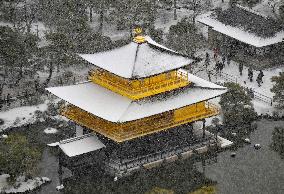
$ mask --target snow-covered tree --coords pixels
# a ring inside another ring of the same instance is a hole
[[[284,107],[284,74],[283,72],[278,74],[280,75],[278,76],[276,76],[272,77],[272,82],[275,82],[274,86],[272,87],[271,91],[275,94],[273,98],[274,102],[277,102],[278,108],[283,109]]]
[[[113,3],[113,9],[111,13],[112,19],[112,20],[117,22],[117,27],[119,30],[122,29],[126,29],[133,30],[133,26],[139,25],[143,27],[144,29],[153,26],[156,16],[156,6],[155,1],[145,0],[146,1],[134,0],[118,0],[114,2]]]
[[[93,11],[94,11],[99,14],[99,27],[98,31],[101,35],[102,32],[104,20],[105,16],[111,5],[112,1],[110,0],[87,0],[89,8],[89,17],[91,22],[92,22],[93,16]]]
[[[31,65],[29,61],[34,53],[37,52],[37,41],[38,41],[37,37],[31,34],[27,33],[24,34],[16,30],[6,26],[0,26],[0,56],[2,63],[6,68],[11,68],[14,72],[17,68],[19,71],[19,77],[22,78],[23,68],[28,66]],[[15,73],[13,76],[14,76],[15,79]]]
[[[231,83],[226,83],[224,86],[228,88],[228,92],[221,96],[220,104],[222,109],[223,117],[223,124],[232,129],[241,129],[256,119],[257,115],[254,109],[252,104],[251,99],[247,94],[243,87],[242,88],[239,84]]]
[[[180,23],[179,21],[176,25],[172,25],[169,30],[169,32],[167,36],[167,44],[169,47],[174,49],[186,55],[193,56],[197,49],[201,47],[202,41],[202,35],[199,34],[197,29],[195,25],[187,20],[185,17]]]

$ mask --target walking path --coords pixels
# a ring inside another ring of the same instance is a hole
[[[263,80],[263,84],[259,87],[256,81],[257,76],[259,73],[259,71],[253,70],[253,80],[251,83],[248,77],[248,67],[244,64],[242,77],[240,76],[239,69],[239,65],[237,62],[231,61],[229,65],[226,62],[221,74],[216,74],[215,65],[216,63],[213,57],[213,51],[206,49],[208,50],[201,50],[197,55],[204,59],[207,51],[210,55],[210,64],[207,68],[203,67],[203,71],[201,66],[204,66],[204,60],[197,64],[198,67],[193,67],[193,73],[203,78],[204,79],[209,80],[207,71],[211,72],[211,82],[226,82],[230,81],[239,83],[242,86],[253,89],[259,97],[264,97],[260,102],[259,99],[252,99],[256,110],[259,114],[263,113],[264,114],[266,113],[271,114],[275,109],[270,105],[269,101],[273,98],[274,94],[270,91],[274,84],[270,79],[274,76],[278,76],[280,72],[284,72],[284,66],[267,69],[263,71],[264,75]],[[222,56],[218,56],[216,60],[222,61]]]

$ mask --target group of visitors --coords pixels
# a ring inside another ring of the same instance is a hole
[[[229,66],[231,62],[231,56],[230,52],[229,54],[225,52],[223,53],[222,54],[221,60],[217,59],[220,58],[220,51],[218,48],[214,48],[213,51],[213,57],[216,63],[215,64],[216,73],[219,74],[221,74],[223,69],[224,69],[226,62],[228,66]],[[257,81],[259,88],[263,82],[263,80],[264,74],[262,70],[260,70],[256,79],[256,83]],[[249,78],[250,82],[253,82],[253,75],[254,73],[252,68],[250,66],[248,69],[248,80]],[[208,52],[206,52],[205,60],[205,64],[206,70],[210,64],[210,56]],[[240,62],[239,65],[239,71],[241,77],[243,74],[244,65],[243,62]]]

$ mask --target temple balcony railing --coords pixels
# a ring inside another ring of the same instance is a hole
[[[121,142],[133,139],[144,136],[150,134],[158,132],[185,124],[211,117],[219,114],[219,109],[215,105],[208,103],[202,102],[194,105],[187,106],[176,110],[170,111],[156,115],[133,121],[122,123],[115,123],[102,119],[83,110],[77,107],[71,105],[65,107],[62,112],[62,115],[72,120],[78,124],[84,126],[113,140],[117,142]]]
[[[127,97],[131,99],[135,100],[150,96],[183,87],[189,85],[190,83],[188,80],[188,72],[183,72],[177,71],[177,70],[158,75],[148,78],[136,80],[131,80],[125,79],[107,72],[102,70],[95,70],[90,73],[89,79],[93,82],[102,86],[119,94]]]

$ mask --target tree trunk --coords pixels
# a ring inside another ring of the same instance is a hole
[[[177,0],[174,0],[174,20],[177,20],[177,15],[176,11],[177,7],[177,3],[176,5],[177,1],[176,3]]]
[[[93,7],[91,5],[89,8],[89,19],[91,23],[93,20],[93,12],[92,14],[93,10]]]
[[[104,14],[104,10],[102,5],[101,4],[100,13],[100,18],[99,29],[99,33],[102,34],[103,30],[103,26]]]
[[[49,75],[44,84],[44,87],[46,87],[49,83],[51,79],[53,72],[53,66],[52,62],[50,62]]]

